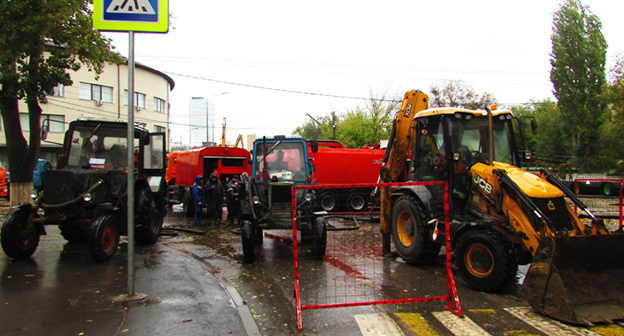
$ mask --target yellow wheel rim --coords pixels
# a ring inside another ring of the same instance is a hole
[[[465,255],[465,262],[467,270],[473,275],[480,278],[484,278],[492,274],[494,267],[494,257],[491,251],[485,245],[481,244],[472,244],[467,251]]]
[[[402,211],[397,218],[397,231],[400,242],[403,246],[407,247],[411,246],[414,239],[414,232],[415,220],[411,213],[407,211]]]

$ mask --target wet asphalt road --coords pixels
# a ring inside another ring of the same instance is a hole
[[[116,300],[127,291],[127,262],[126,243],[122,244],[112,261],[97,264],[91,261],[85,246],[68,244],[62,239],[56,227],[47,227],[49,235],[43,237],[38,250],[30,260],[13,261],[0,253],[1,284],[0,289],[0,335],[242,335],[247,334],[276,335],[371,335],[358,322],[361,316],[381,315],[392,319],[405,335],[453,335],[447,323],[436,316],[446,309],[446,302],[429,302],[308,310],[302,312],[303,331],[297,331],[294,289],[293,249],[288,244],[267,238],[256,249],[257,261],[250,265],[242,263],[240,236],[233,232],[233,227],[211,224],[198,228],[206,233],[200,234],[177,230],[191,228],[192,219],[186,219],[179,211],[167,215],[165,225],[176,230],[168,230],[158,243],[150,246],[137,246],[135,291],[146,295],[146,299],[130,302]],[[417,266],[404,264],[400,258],[382,258],[377,224],[364,219],[354,224],[349,222],[330,228],[326,256],[322,261],[311,258],[303,245],[299,262],[302,305],[340,304],[443,295],[447,293],[443,253],[435,263]],[[489,294],[472,291],[456,276],[457,289],[463,312],[477,325],[491,335],[551,335],[510,314],[506,309],[527,306],[517,284],[509,286],[503,293]],[[289,236],[289,231],[270,231],[276,235]]]

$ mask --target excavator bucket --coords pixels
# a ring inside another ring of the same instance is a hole
[[[533,309],[539,313],[564,322],[583,325],[624,319],[624,235],[619,234],[566,237],[551,237],[543,239],[526,276],[522,289],[526,298]]]

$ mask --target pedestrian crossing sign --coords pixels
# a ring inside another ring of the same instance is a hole
[[[146,32],[167,33],[169,25],[168,19],[169,17],[168,4],[168,0],[93,0],[93,24],[95,29],[106,31],[133,31]]]

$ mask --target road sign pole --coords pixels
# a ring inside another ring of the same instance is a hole
[[[135,278],[134,255],[135,251],[134,234],[134,193],[134,170],[135,166],[134,161],[134,70],[135,66],[134,59],[134,32],[129,30],[129,46],[128,69],[128,120],[127,125],[128,151],[127,194],[128,198],[127,202],[128,206],[127,215],[127,228],[128,250],[128,296],[132,298],[135,294],[134,282]]]

